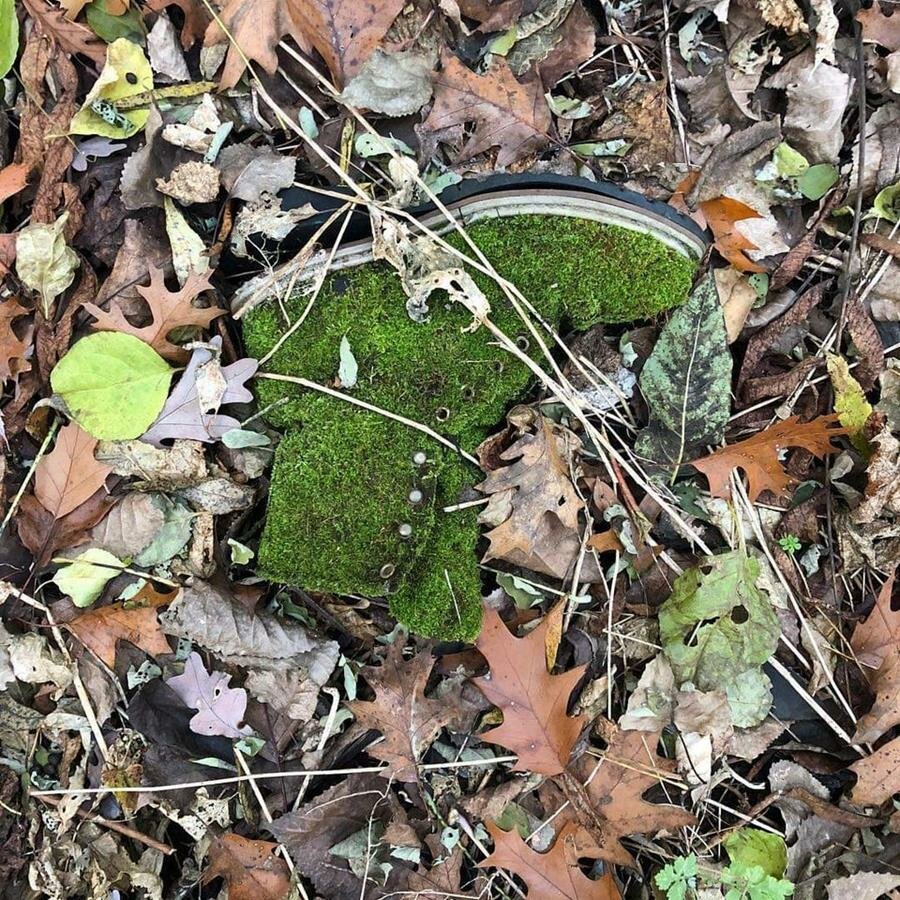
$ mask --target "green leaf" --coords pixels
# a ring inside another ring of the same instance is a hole
[[[93,107],[94,101],[107,103],[152,90],[154,86],[151,67],[140,47],[125,38],[119,38],[108,46],[106,63],[99,77],[86,97],[84,105],[72,119],[69,130],[69,134],[89,134],[115,138],[129,137],[144,128],[149,114],[149,106],[121,112],[116,122],[107,121]]]
[[[358,375],[358,365],[347,336],[343,335],[340,342],[339,349],[339,362],[338,377],[342,388],[351,389],[356,386]]]
[[[867,214],[866,218],[879,217],[883,218],[892,223],[897,223],[900,218],[900,209],[897,208],[900,203],[900,182],[883,189],[877,194],[873,202],[873,209]]]
[[[15,8],[15,0],[0,0],[0,77],[4,77],[8,73],[15,61],[18,53],[19,35],[19,26]]]
[[[674,312],[659,338],[641,373],[640,387],[650,407],[650,424],[639,434],[635,447],[638,454],[658,464],[677,469],[697,449],[705,445],[721,443],[730,413],[732,356],[728,349],[725,323],[714,278],[711,273],[697,284],[687,301]]]
[[[80,608],[88,607],[100,596],[106,584],[120,573],[124,565],[117,557],[105,550],[98,548],[92,548],[76,556],[69,564],[65,565],[55,573],[52,579],[62,593],[70,597],[75,605]]]
[[[228,538],[228,544],[230,552],[232,565],[247,565],[254,557],[254,551],[250,548],[232,538]]]
[[[165,494],[153,494],[153,504],[161,509],[164,517],[163,523],[148,546],[134,559],[137,564],[144,567],[149,567],[166,563],[182,551],[190,538],[195,515],[190,508],[180,502],[171,500]]]
[[[762,721],[772,703],[768,679],[758,668],[775,652],[780,632],[780,625],[767,597],[755,584],[760,572],[759,562],[737,550],[721,555],[705,558],[699,565],[687,570],[675,580],[672,594],[659,610],[660,637],[663,649],[680,684],[689,680],[700,690],[724,690],[728,697],[734,724],[745,728]]]
[[[852,443],[862,452],[867,453],[869,448],[862,431],[872,413],[873,409],[860,385],[851,375],[847,361],[843,357],[830,353],[827,358],[827,368],[835,394],[834,409],[839,416],[840,425],[848,429]]]
[[[140,14],[136,8],[130,8],[122,15],[112,15],[107,10],[109,0],[94,0],[86,7],[86,18],[88,26],[101,39],[109,45],[118,39],[126,38],[136,44],[144,43],[144,30]]]
[[[87,432],[97,438],[107,440],[126,440],[138,437],[153,423],[165,403],[173,369],[150,347],[136,337],[118,332],[99,332],[80,339],[58,363],[51,373],[51,387],[64,401],[71,417]]]
[[[809,168],[798,178],[797,185],[803,196],[811,200],[817,200],[824,196],[839,180],[839,174],[836,168],[830,164],[819,164]]]
[[[695,856],[691,855],[686,857],[677,857],[657,873],[655,877],[656,886],[665,892],[666,900],[683,900],[687,895],[688,889],[694,890],[696,886],[696,880],[698,872],[697,860]]]
[[[19,231],[16,240],[16,270],[23,283],[40,294],[42,307],[46,319],[52,318],[51,308],[54,300],[72,283],[79,261],[77,254],[67,245],[63,233],[69,214],[67,210],[52,224],[32,223]]]
[[[786,844],[781,836],[750,827],[744,827],[731,834],[725,842],[725,848],[732,863],[739,863],[746,866],[759,866],[770,876],[779,879],[784,875],[788,860]]]
[[[770,875],[760,865],[749,865],[739,862],[734,862],[722,871],[722,884],[730,888],[725,894],[726,900],[782,900],[794,893],[794,885],[790,881],[777,879]]]
[[[773,154],[773,159],[778,175],[782,178],[786,179],[802,176],[810,167],[805,157],[785,142],[781,142],[776,148]]]

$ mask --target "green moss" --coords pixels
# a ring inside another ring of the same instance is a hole
[[[257,381],[260,403],[273,404],[270,421],[289,432],[277,452],[260,560],[261,573],[274,580],[297,583],[311,590],[389,597],[394,614],[416,632],[433,635],[471,637],[477,632],[480,613],[480,578],[475,547],[478,537],[477,512],[441,513],[480,473],[417,430],[282,382]],[[408,317],[398,277],[384,264],[370,264],[330,275],[306,320],[267,365],[268,370],[332,385],[338,370],[340,340],[346,335],[360,369],[352,396],[430,426],[471,451],[532,383],[527,367],[496,346],[487,329],[465,332],[471,315],[442,296],[432,296],[430,322],[418,325]],[[467,231],[502,275],[515,283],[550,323],[568,322],[581,330],[599,322],[633,321],[681,302],[688,292],[695,265],[652,238],[615,227],[565,217],[522,216],[473,224]],[[271,303],[256,309],[245,321],[244,336],[251,355],[265,355],[306,306],[305,296],[291,298],[283,309]],[[492,280],[474,275],[492,304],[491,320],[512,338],[525,339],[524,326]],[[425,502],[411,505],[408,492],[415,486],[425,494]],[[423,469],[412,465],[414,452],[425,451],[429,461]],[[412,525],[412,536],[400,538],[400,524]],[[385,566],[395,567],[391,577],[382,577]]]

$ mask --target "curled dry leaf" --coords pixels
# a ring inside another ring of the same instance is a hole
[[[561,829],[551,849],[545,853],[539,853],[531,849],[514,828],[505,832],[493,822],[486,822],[487,828],[494,843],[494,851],[484,860],[478,864],[479,868],[495,867],[508,869],[523,879],[528,887],[528,897],[534,900],[619,900],[621,894],[609,870],[597,880],[588,879],[578,866],[573,838],[578,826],[571,822]]]
[[[534,73],[527,79],[517,80],[503,60],[484,75],[478,75],[453,56],[445,53],[442,59],[442,72],[434,78],[435,100],[431,112],[422,127],[429,131],[437,131],[474,121],[476,125],[474,132],[459,153],[457,161],[464,161],[493,147],[499,147],[496,163],[498,168],[507,166],[547,146],[552,120],[539,77]]]
[[[214,837],[209,847],[209,863],[201,876],[201,883],[206,884],[218,877],[223,877],[228,886],[228,895],[231,900],[284,900],[291,892],[290,872],[285,861],[275,855],[278,845],[272,842],[248,839],[232,833],[228,833],[220,837]]]
[[[384,740],[368,748],[368,754],[389,764],[380,774],[405,782],[418,781],[417,766],[420,758],[428,749],[439,732],[446,726],[460,731],[473,719],[475,708],[465,706],[458,687],[438,699],[425,697],[425,688],[434,663],[429,649],[421,651],[408,662],[403,661],[403,648],[400,641],[394,641],[382,666],[363,668],[361,674],[375,691],[375,701],[353,701],[349,706],[361,727],[379,730],[384,736]]]
[[[98,441],[73,422],[60,429],[53,450],[39,461],[36,467],[34,493],[45,509],[58,519],[70,513],[103,487],[106,479],[112,472],[111,468],[95,459],[94,454]]]
[[[584,673],[584,665],[560,675],[552,675],[547,671],[546,646],[548,634],[560,609],[548,614],[539,626],[520,639],[512,635],[498,614],[493,609],[486,609],[483,626],[476,645],[491,666],[490,676],[478,678],[475,682],[490,702],[499,707],[504,717],[503,724],[480,735],[482,740],[501,745],[520,756],[513,769],[551,775],[563,772],[584,723],[584,716],[567,716],[567,708],[572,691]]]
[[[743,470],[748,480],[748,497],[754,501],[767,489],[777,495],[783,494],[796,481],[784,469],[778,457],[779,452],[788,447],[802,447],[821,458],[840,449],[831,444],[832,438],[848,433],[838,423],[838,415],[820,416],[808,423],[800,423],[797,415],[762,431],[743,441],[722,448],[709,455],[690,463],[707,477],[711,496],[727,499],[731,496],[730,479],[732,472],[738,469]]]

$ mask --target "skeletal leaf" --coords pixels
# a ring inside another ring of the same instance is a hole
[[[686,302],[672,314],[641,374],[639,384],[650,407],[650,424],[639,434],[635,447],[638,454],[675,471],[701,446],[721,442],[730,413],[730,384],[732,361],[728,349],[724,319],[714,279],[709,274],[695,288]]]

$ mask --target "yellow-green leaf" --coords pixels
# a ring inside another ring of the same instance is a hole
[[[98,548],[91,548],[78,555],[69,563],[65,565],[56,572],[52,579],[62,593],[70,597],[76,606],[82,608],[90,606],[101,594],[106,584],[120,573],[125,566],[117,557],[105,550]]]
[[[18,232],[16,240],[16,270],[22,282],[40,295],[41,303],[45,318],[50,319],[52,302],[72,283],[79,261],[78,256],[66,243],[63,231],[69,215],[68,210],[53,224],[32,223]]]
[[[851,374],[847,361],[838,355],[830,354],[827,359],[827,367],[835,394],[834,409],[839,417],[840,424],[848,430],[852,442],[861,452],[868,453],[868,444],[862,434],[863,429],[874,409],[867,400],[861,387]]]

